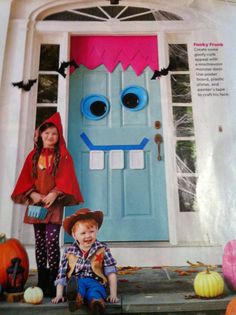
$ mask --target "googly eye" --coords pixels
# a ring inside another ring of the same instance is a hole
[[[108,114],[110,109],[110,105],[107,99],[102,95],[92,94],[88,96],[87,96],[81,100],[81,111],[85,118],[91,120],[99,120],[103,118]]]
[[[142,87],[138,86],[129,86],[122,90],[120,97],[121,104],[128,109],[132,111],[138,111],[142,109],[147,105],[148,101],[148,94],[146,90]]]

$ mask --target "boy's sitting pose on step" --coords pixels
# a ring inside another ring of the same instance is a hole
[[[93,314],[104,314],[105,308],[105,299],[112,303],[118,302],[117,295],[117,289],[116,262],[112,256],[110,251],[106,244],[97,240],[97,233],[103,222],[103,212],[99,211],[91,211],[87,208],[83,208],[67,218],[63,222],[63,226],[66,232],[74,237],[75,241],[71,246],[65,249],[62,259],[57,279],[55,283],[57,287],[56,293],[56,297],[52,299],[52,303],[57,303],[64,300],[63,293],[64,286],[67,286],[66,293],[70,311],[75,311],[83,302],[87,302]],[[107,298],[106,288],[107,284],[109,287],[110,294]]]

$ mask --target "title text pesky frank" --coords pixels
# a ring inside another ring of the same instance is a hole
[[[204,42],[198,43],[195,42],[193,43],[194,47],[206,47],[204,48],[213,47],[218,47],[223,46],[223,43],[211,43],[213,42],[205,43]]]

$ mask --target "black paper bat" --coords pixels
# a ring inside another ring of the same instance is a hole
[[[32,86],[37,82],[37,79],[31,80],[33,79],[29,79],[25,84],[24,81],[16,82],[12,82],[12,84],[15,88],[16,85],[17,87],[24,90],[25,91],[30,91]]]
[[[63,61],[61,64],[58,70],[56,71],[60,74],[61,74],[65,79],[66,75],[65,69],[69,66],[74,66],[72,67],[76,68],[80,67],[76,64],[75,60],[72,60],[67,62]]]
[[[166,68],[162,68],[160,71],[156,70],[155,70],[153,75],[151,79],[151,80],[155,80],[158,76],[159,79],[161,76],[166,76],[168,73],[170,69],[170,65]]]

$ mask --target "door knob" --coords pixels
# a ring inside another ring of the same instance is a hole
[[[159,162],[161,159],[161,144],[163,141],[162,135],[160,134],[156,134],[154,138],[154,140],[157,145],[158,152],[157,159]]]

